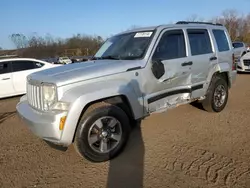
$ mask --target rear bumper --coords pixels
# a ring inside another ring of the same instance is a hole
[[[65,143],[61,141],[62,132],[59,128],[60,122],[60,120],[62,117],[67,115],[66,112],[48,112],[50,113],[42,112],[38,111],[34,109],[28,104],[27,100],[25,100],[19,102],[16,107],[19,117],[24,121],[26,126],[37,136],[44,140],[51,142],[58,145],[66,146],[70,143]]]

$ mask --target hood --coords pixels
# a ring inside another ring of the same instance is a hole
[[[106,76],[123,72],[127,71],[127,69],[142,66],[141,61],[137,61],[133,60],[134,61],[126,60],[98,60],[94,61],[89,61],[81,63],[70,64],[51,68],[36,72],[29,75],[30,78],[36,80],[43,82],[54,83],[58,86],[65,85],[76,82],[87,80],[104,76]]]
[[[250,52],[249,52],[245,54],[242,58],[243,59],[250,59]]]

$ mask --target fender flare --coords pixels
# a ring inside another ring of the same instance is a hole
[[[229,86],[231,86],[231,82],[230,79],[231,75],[230,74],[231,70],[230,63],[226,62],[221,63],[217,64],[209,71],[208,77],[207,75],[207,80],[204,86],[205,91],[207,92],[207,90],[214,76],[216,76],[218,74],[226,73],[227,77],[226,79],[227,79],[226,81],[228,82]]]

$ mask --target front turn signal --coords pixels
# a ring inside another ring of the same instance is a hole
[[[66,119],[67,116],[64,116],[60,118],[60,121],[59,130],[63,130],[64,128],[65,123]]]

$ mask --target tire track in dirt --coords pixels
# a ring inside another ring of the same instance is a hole
[[[205,150],[187,146],[180,146],[174,145],[172,148],[172,153],[168,159],[166,164],[165,169],[169,171],[182,173],[189,176],[194,177],[201,179],[205,181],[212,186],[227,187],[248,187],[250,182],[250,167],[248,163],[237,161],[233,159]]]

